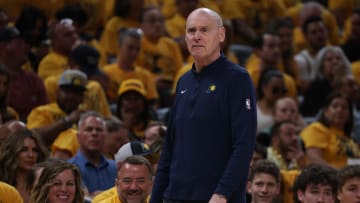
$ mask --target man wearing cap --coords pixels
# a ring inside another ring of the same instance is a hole
[[[86,88],[87,78],[85,74],[77,70],[67,70],[62,74],[58,83],[57,100],[54,102],[35,108],[29,115],[27,124],[28,128],[36,130],[42,137],[46,145],[51,146],[60,133],[71,128],[75,124],[77,123],[83,110],[79,109],[79,105],[83,102],[84,94]],[[68,139],[69,142],[72,139]]]
[[[128,143],[121,147],[118,151],[115,156],[115,159],[118,171],[118,176],[120,172],[123,168],[124,168],[127,163],[128,165],[128,158],[133,159],[130,157],[144,156],[148,155],[152,153],[149,149],[149,147],[145,144],[144,143],[135,141],[135,142]],[[124,193],[119,191],[117,188],[118,185],[115,186],[101,193],[94,197],[94,198],[91,203],[98,203],[104,201],[102,200],[119,199],[119,193]],[[142,160],[146,160],[146,161],[151,168],[151,172],[153,167],[152,167],[150,162],[146,158],[142,158]],[[137,172],[135,173],[140,174],[138,170]],[[125,172],[126,175],[129,172]],[[141,158],[136,158],[139,159]]]
[[[32,109],[40,105],[48,104],[48,101],[44,85],[40,78],[34,73],[29,71],[23,70],[23,65],[26,63],[29,51],[29,46],[21,36],[17,28],[13,27],[7,27],[0,30],[0,63],[5,65],[5,66],[10,73],[10,81],[8,95],[8,105],[15,109],[19,116],[20,120],[26,121],[26,118]]]
[[[105,92],[103,88],[98,81],[94,80],[93,74],[99,70],[97,66],[98,60],[98,55],[97,51],[93,48],[87,45],[79,45],[70,53],[69,62],[69,68],[78,70],[86,74],[88,78],[88,82],[86,84],[86,89],[83,102],[82,107],[87,110],[92,110],[101,113],[105,117],[111,116],[111,113],[106,96]],[[58,85],[57,84],[59,80],[61,75],[53,75],[46,78],[44,82],[50,103],[56,101]],[[105,73],[102,75],[106,77]]]
[[[71,19],[63,19],[58,22],[50,31],[50,37],[51,41],[52,51],[47,54],[40,62],[38,69],[38,74],[42,80],[44,80],[51,75],[60,75],[64,70],[68,69],[68,58],[75,43],[78,39],[78,36],[76,32],[75,28]]]

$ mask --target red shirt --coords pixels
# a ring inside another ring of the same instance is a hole
[[[27,116],[32,109],[40,105],[47,104],[48,100],[45,88],[43,82],[35,73],[29,71],[21,70],[14,75],[12,77],[10,81],[8,97],[8,105],[15,109],[18,114],[21,121],[26,121]]]

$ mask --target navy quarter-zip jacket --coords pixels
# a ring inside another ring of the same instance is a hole
[[[171,111],[167,134],[158,167],[150,203],[162,203],[162,199],[179,200],[203,200],[208,201],[214,193],[222,194],[226,197],[229,203],[245,203],[246,185],[249,167],[255,143],[256,129],[256,98],[253,84],[246,70],[238,65],[231,62],[221,55],[217,60],[202,69],[200,73],[195,72],[195,66],[178,81],[176,92],[176,97]]]

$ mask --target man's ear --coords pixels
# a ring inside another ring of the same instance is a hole
[[[226,35],[226,31],[224,26],[220,27],[219,28],[219,37],[220,43],[223,43],[225,40]]]
[[[247,192],[250,193],[252,192],[251,187],[251,181],[247,181]]]
[[[297,199],[301,202],[305,201],[304,200],[304,192],[300,190],[298,190],[296,191],[297,195]]]

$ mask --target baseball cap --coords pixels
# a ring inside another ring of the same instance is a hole
[[[6,27],[1,29],[0,30],[0,42],[2,42],[9,41],[18,37],[20,37],[20,31],[15,27]]]
[[[122,82],[118,90],[118,96],[120,96],[126,92],[131,91],[135,91],[139,93],[143,96],[145,97],[146,95],[146,91],[144,87],[144,85],[141,80],[137,79],[127,79]]]
[[[87,80],[87,76],[85,74],[78,70],[74,70],[68,69],[70,70],[65,70],[62,74],[58,83],[59,87],[72,87],[77,88],[83,91],[87,90],[86,89]]]
[[[127,158],[131,156],[136,155],[143,156],[151,154],[152,152],[147,144],[144,143],[139,141],[132,141],[134,142],[130,142],[122,146],[115,155],[115,159],[116,163],[121,162],[122,162]]]
[[[72,51],[70,54],[69,59],[75,63],[83,68],[89,68],[93,69],[98,68],[98,63],[100,56],[99,52],[96,49],[89,45],[83,44],[78,46],[74,49]]]

